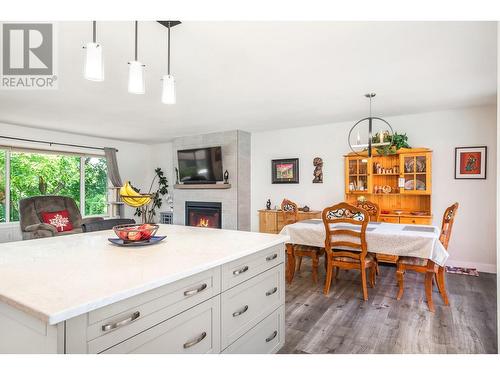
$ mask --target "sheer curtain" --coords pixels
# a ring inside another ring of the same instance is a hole
[[[104,148],[104,151],[107,163],[107,169],[108,177],[113,187],[118,187],[122,186],[122,182],[119,171],[117,162],[116,155],[117,150],[113,148]],[[116,213],[120,218],[124,217],[124,209],[123,205],[119,205]],[[113,195],[114,193],[113,201],[119,200],[119,192],[113,188]],[[111,215],[115,215],[113,207],[111,208]]]

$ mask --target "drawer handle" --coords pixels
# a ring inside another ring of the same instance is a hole
[[[273,340],[277,335],[278,332],[279,331],[275,330],[272,335],[265,339],[265,340],[267,343]]]
[[[277,258],[278,255],[276,253],[272,255],[271,255],[267,257],[266,256],[266,261],[271,261]]]
[[[199,287],[195,289],[185,291],[184,294],[184,296],[191,296],[196,294],[206,289],[207,288],[207,284],[205,283]]]
[[[244,267],[237,270],[233,271],[233,275],[237,275],[236,276],[248,271],[249,267],[248,266],[244,266]]]
[[[137,311],[132,314],[132,315],[125,319],[114,323],[109,323],[102,326],[102,331],[106,332],[120,327],[129,324],[134,321],[140,317],[140,313],[141,312]]]
[[[241,310],[237,311],[232,314],[234,316],[232,317],[236,317],[239,316],[243,314],[248,310],[249,306],[247,305],[245,305]]]
[[[278,288],[276,287],[274,287],[274,288],[266,292],[266,296],[269,296],[277,292]]]
[[[190,348],[191,347],[197,344],[203,340],[207,335],[206,331],[205,333],[204,331],[201,335],[190,341],[184,344],[183,345],[184,349]]]

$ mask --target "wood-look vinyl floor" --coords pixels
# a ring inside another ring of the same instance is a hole
[[[446,275],[450,306],[444,306],[436,288],[433,294],[436,312],[432,313],[428,311],[424,293],[423,275],[408,271],[405,276],[405,290],[401,301],[396,301],[397,285],[394,267],[381,265],[375,288],[368,288],[369,299],[364,303],[362,296],[359,271],[340,271],[338,282],[334,281],[329,295],[325,296],[322,292],[325,275],[322,260],[320,264],[319,284],[314,286],[311,279],[310,262],[304,258],[301,271],[296,273],[292,284],[286,287],[286,328],[285,345],[279,353],[409,353],[497,353],[497,327],[496,274],[481,273],[479,277],[451,274]]]

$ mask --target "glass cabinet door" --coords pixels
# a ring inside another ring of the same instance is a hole
[[[346,193],[371,193],[371,178],[369,178],[369,172],[371,169],[371,160],[367,158],[363,158],[349,157],[347,160],[347,166],[346,164],[348,179],[348,184],[346,187]]]
[[[401,155],[401,175],[404,179],[404,186],[400,188],[401,193],[414,194],[428,194],[431,192],[430,169],[430,154],[412,154],[410,155]]]

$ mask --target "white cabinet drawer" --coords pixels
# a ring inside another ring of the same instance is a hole
[[[284,296],[285,292],[284,283],[284,266],[281,264],[223,293],[221,297],[222,337],[221,336],[222,348],[224,348],[231,344],[282,304],[284,304]]]
[[[102,308],[88,314],[88,325],[86,335],[88,343],[88,352],[97,353],[151,327],[220,293],[220,267],[183,279],[177,282]]]
[[[259,252],[226,264],[222,266],[222,289],[223,291],[235,286],[267,270],[283,262],[285,250],[284,245],[280,244],[269,248]]]
[[[266,354],[275,353],[279,351],[283,345],[285,340],[285,319],[284,321],[285,309],[283,305],[282,305],[262,321],[224,350],[223,354]]]
[[[138,354],[176,354],[189,353],[193,354],[216,353],[220,351],[219,339],[220,331],[219,323],[220,319],[220,297],[217,296],[151,328],[103,352],[106,354],[123,354],[127,353]]]

